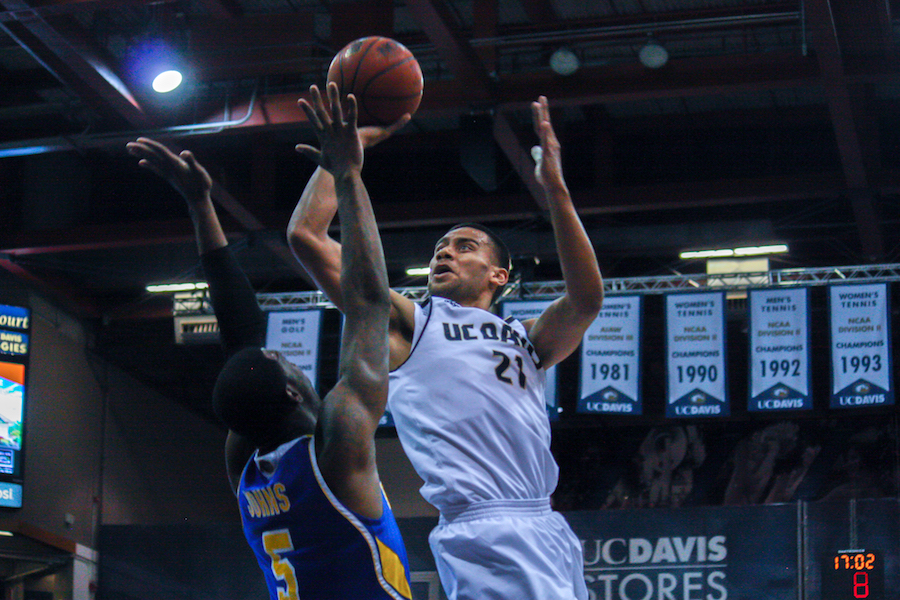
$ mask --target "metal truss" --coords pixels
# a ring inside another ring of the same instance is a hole
[[[606,279],[603,284],[607,294],[629,293],[634,294],[656,294],[677,290],[746,290],[752,288],[805,285],[810,286],[849,282],[883,282],[900,281],[900,264],[880,264],[874,265],[776,270],[756,273],[702,274]],[[257,298],[264,311],[298,310],[316,308],[335,308],[321,291],[269,294],[259,294]],[[565,283],[560,281],[511,284],[504,292],[502,300],[546,299],[559,297],[565,293]],[[208,291],[175,294],[173,311],[176,316],[206,314],[212,314]],[[423,286],[395,289],[398,293],[415,301],[427,298],[427,289]]]

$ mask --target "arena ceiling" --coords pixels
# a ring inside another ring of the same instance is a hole
[[[261,292],[311,289],[284,243],[284,227],[311,168],[292,148],[311,139],[295,100],[323,78],[332,57],[346,42],[365,35],[393,36],[416,53],[425,74],[425,94],[418,114],[402,132],[368,153],[364,173],[380,222],[394,286],[422,284],[403,275],[404,266],[423,263],[443,228],[460,221],[483,221],[506,235],[524,278],[559,279],[542,197],[533,177],[528,149],[535,143],[528,104],[539,94],[548,95],[563,148],[565,174],[607,277],[632,277],[703,271],[704,263],[679,260],[679,250],[781,242],[791,251],[772,260],[772,268],[894,263],[900,253],[900,59],[895,0],[362,0],[0,0],[0,266],[81,318],[98,324],[98,350],[175,396],[195,393],[189,380],[165,389],[178,365],[161,364],[172,343],[171,300],[146,294],[145,284],[195,279],[198,272],[192,232],[182,201],[124,153],[125,142],[149,134],[176,147],[193,149],[216,178],[215,200],[242,263]],[[162,98],[147,90],[132,59],[142,45],[161,39],[181,56],[189,74],[181,91]],[[572,51],[581,68],[567,77],[550,70],[549,59],[560,47]],[[642,65],[638,54],[650,39],[666,49],[669,61],[656,69]]]

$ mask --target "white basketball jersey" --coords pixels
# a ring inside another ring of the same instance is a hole
[[[397,426],[398,436],[414,468],[425,482],[421,490],[423,497],[439,509],[482,501],[548,498],[558,482],[558,467],[550,451],[550,427],[544,400],[545,372],[521,323],[513,319],[508,322],[485,310],[465,307],[443,298],[432,298],[423,305],[415,305],[415,328],[410,356],[404,364],[390,374],[389,408]]]

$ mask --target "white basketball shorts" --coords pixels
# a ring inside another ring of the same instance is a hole
[[[507,500],[483,502],[471,505],[456,513],[445,511],[429,537],[442,585],[449,600],[587,600],[588,595],[583,572],[583,553],[581,543],[561,514],[552,510],[548,499],[534,500]]]

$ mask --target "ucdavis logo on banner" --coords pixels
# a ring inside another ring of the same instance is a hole
[[[642,414],[642,403],[640,395],[640,343],[642,298],[638,296],[608,296],[601,311],[585,333],[581,346],[580,392],[577,408],[578,413],[618,413],[636,415]]]
[[[748,411],[770,411],[812,409],[811,378],[809,363],[810,335],[810,318],[808,308],[809,288],[804,288],[751,290],[749,294],[749,352],[750,382]]]
[[[730,412],[727,400],[724,308],[725,292],[704,293],[672,294],[666,295],[666,334],[667,396],[666,417],[678,417],[728,416]]]
[[[830,406],[834,408],[894,405],[893,375],[889,313],[890,300],[887,283],[860,285],[836,285],[830,287],[830,314],[832,378],[832,392]]]
[[[585,580],[592,600],[644,600],[669,599],[724,600],[739,598],[760,598],[762,593],[768,600],[796,600],[798,583],[797,510],[793,504],[747,507],[699,507],[695,509],[586,511],[566,512],[566,518],[583,543]]]
[[[501,311],[503,318],[511,317],[521,321],[538,318],[553,300],[534,300],[532,301],[506,301],[502,303]],[[554,366],[546,371],[545,398],[545,403],[550,421],[558,420],[560,410],[557,395],[557,368]]]
[[[311,309],[309,310],[274,312],[268,312],[268,321],[266,343],[266,349],[279,351],[291,362],[297,365],[309,379],[314,388],[317,386],[318,355],[322,309]]]

